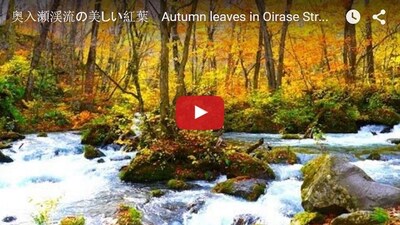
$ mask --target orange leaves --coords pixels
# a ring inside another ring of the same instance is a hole
[[[73,129],[78,129],[82,127],[83,125],[87,123],[95,117],[96,116],[92,113],[88,111],[82,111],[82,112],[75,116],[73,116],[72,121]]]

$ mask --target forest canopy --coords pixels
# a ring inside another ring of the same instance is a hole
[[[400,121],[400,58],[399,33],[400,25],[399,6],[388,1],[370,2],[369,0],[301,1],[277,1],[212,0],[112,1],[104,0],[82,1],[50,0],[37,2],[9,0],[1,2],[0,51],[0,129],[26,131],[78,129],[95,118],[121,116],[131,121],[135,112],[149,112],[158,116],[162,130],[168,133],[173,132],[174,105],[177,98],[186,95],[219,95],[226,101],[225,131],[304,133],[315,127],[326,132],[355,132],[361,124],[373,123],[393,126]],[[274,22],[266,19],[252,20],[251,16],[279,15],[288,18],[292,15],[302,15],[306,12],[313,13],[315,20],[294,19]],[[358,24],[349,24],[345,18],[346,11],[357,8],[363,16]],[[385,25],[371,19],[371,15],[379,12],[382,8],[386,8]],[[171,15],[181,15],[181,20],[171,19]],[[222,15],[228,16],[225,22],[221,19]],[[218,16],[210,20],[209,15]],[[170,20],[163,19],[166,14]]]

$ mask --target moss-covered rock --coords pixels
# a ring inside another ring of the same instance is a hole
[[[167,186],[169,189],[178,190],[185,190],[190,189],[190,185],[189,185],[185,182],[181,180],[177,179],[172,179],[167,182]]]
[[[366,158],[367,157],[372,154],[378,154],[382,156],[387,155],[396,155],[400,154],[400,145],[398,146],[388,146],[373,148],[369,148],[361,150],[358,150],[354,153],[357,158],[362,159]]]
[[[331,225],[380,225],[384,224],[373,220],[371,216],[373,212],[367,211],[358,211],[351,213],[343,214],[337,217],[332,220]]]
[[[357,108],[350,107],[346,107],[346,104],[342,105],[338,104],[336,105],[340,107],[335,107],[327,110],[319,120],[319,124],[321,124],[321,130],[326,133],[355,133],[359,130],[356,122],[356,118],[358,113]]]
[[[151,190],[150,193],[151,197],[161,197],[161,196],[165,195],[165,192],[159,189],[153,189],[155,190]]]
[[[302,136],[298,134],[282,134],[281,139],[291,140],[295,140],[302,139]]]
[[[41,132],[37,134],[37,137],[48,137],[48,134],[45,132]]]
[[[269,151],[264,151],[258,152],[257,157],[268,163],[275,164],[285,163],[288,164],[295,164],[298,162],[296,154],[289,148],[291,147],[275,147],[273,150]]]
[[[318,223],[322,223],[324,220],[324,216],[321,215],[321,214],[314,212],[299,212],[301,213],[297,213],[293,218],[290,223],[290,225],[310,225]]]
[[[268,180],[269,179],[274,179],[275,175],[273,171],[268,164],[264,162],[245,153],[237,152],[231,153],[226,155],[225,162],[227,164],[225,168],[225,174],[230,178],[245,176],[255,178],[264,179]]]
[[[220,193],[222,193],[234,196],[243,198],[249,201],[255,201],[263,194],[264,194],[266,187],[266,182],[263,180],[245,177],[239,177],[235,178],[229,179],[228,180],[217,184],[213,189],[213,192]]]
[[[3,142],[0,141],[0,150],[3,149],[7,149],[12,147],[13,146],[9,143]]]
[[[85,225],[85,218],[81,216],[78,217],[72,216],[64,218],[60,221],[60,225]]]
[[[135,134],[132,130],[128,130],[128,131],[121,135],[115,142],[117,144],[123,146],[123,151],[127,152],[131,152],[136,151],[139,145],[140,141],[140,137]]]
[[[15,141],[20,140],[25,138],[25,136],[15,132],[0,132],[0,141]]]
[[[83,150],[84,152],[84,157],[87,159],[93,159],[105,156],[105,154],[96,148],[90,145],[85,145]]]
[[[82,135],[81,143],[83,144],[97,146],[105,145],[113,143],[114,141],[118,139],[118,135],[114,132],[113,128],[109,125],[100,123],[101,124],[89,124],[85,126],[83,130]]]
[[[4,155],[0,150],[0,164],[3,163],[9,163],[13,162],[13,159],[11,157]]]
[[[361,120],[369,124],[380,124],[389,126],[393,126],[398,124],[400,120],[400,114],[390,107],[381,107],[371,110],[369,110],[366,112],[361,116]]]
[[[198,141],[192,138],[188,141],[175,141],[158,139],[151,147],[142,149],[130,163],[130,164],[121,170],[120,177],[123,181],[132,182],[142,182],[165,181],[172,179],[189,180],[212,180],[221,174],[225,174],[230,178],[240,176],[247,176],[255,178],[270,179],[274,179],[274,174],[268,164],[245,153],[233,151],[226,151],[220,147],[217,147],[214,142]]]
[[[142,225],[142,213],[137,209],[136,208],[124,205],[120,205],[117,212],[117,221],[116,225]]]
[[[368,210],[377,207],[388,207],[400,204],[400,189],[395,187],[381,184],[373,181],[366,173],[343,157],[327,155],[322,155],[308,162],[302,169],[304,176],[304,181],[301,187],[302,206],[305,210],[313,212],[328,213],[338,215],[347,212],[352,212],[360,210]]]
[[[145,182],[162,181],[171,179],[175,177],[175,169],[176,171],[175,165],[170,164],[166,163],[162,165],[158,164],[155,160],[153,154],[156,154],[147,151],[138,155],[131,161],[129,165],[122,168],[119,175],[120,179],[124,181],[131,182]]]
[[[378,152],[374,152],[370,154],[367,158],[367,159],[372,160],[381,160],[381,156]]]

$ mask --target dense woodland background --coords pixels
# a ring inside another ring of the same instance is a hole
[[[226,106],[225,131],[308,133],[318,130],[326,132],[355,132],[360,125],[371,123],[383,124],[392,126],[400,121],[400,45],[399,39],[400,21],[400,5],[389,1],[351,0],[321,0],[312,2],[287,0],[256,1],[233,0],[227,1],[215,0],[201,1],[197,0],[121,1],[101,0],[89,1],[75,0],[31,1],[2,0],[0,34],[0,129],[27,132],[78,129],[88,122],[108,123],[118,120],[128,125],[136,112],[147,112],[145,120],[159,121],[161,131],[165,134],[174,134],[174,103],[177,97],[184,95],[218,95],[224,98]],[[158,20],[163,12],[176,13],[209,13],[263,13],[270,10],[279,13],[301,13],[306,10],[318,13],[328,22],[219,22],[170,22]],[[41,10],[121,12],[147,10],[149,21],[127,23],[120,19],[113,22],[40,23],[36,22],[13,23],[13,13],[17,10],[36,13]],[[362,14],[362,21],[356,25],[347,24],[344,15],[351,8],[357,8]],[[383,8],[387,10],[386,25],[382,26],[379,22],[368,19]]]

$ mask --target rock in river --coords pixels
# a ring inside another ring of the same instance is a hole
[[[394,206],[400,204],[400,189],[392,186],[377,183],[362,170],[358,167],[352,164],[346,159],[342,157],[329,155],[323,155],[307,163],[302,169],[304,176],[304,181],[301,188],[302,205],[306,211],[319,212],[324,214],[328,213],[339,214],[347,212],[354,212],[360,210],[369,210],[375,207],[380,207],[384,208]]]
[[[7,149],[12,147],[13,146],[9,143],[6,143],[0,142],[0,150],[3,149]]]
[[[397,144],[395,145],[400,144],[400,138],[390,138],[392,139],[388,139],[387,142],[394,144]]]
[[[358,211],[351,213],[343,214],[339,216],[332,220],[331,225],[378,225],[383,224],[373,220],[371,217],[372,212],[368,211]]]
[[[224,173],[229,178],[244,176],[266,180],[275,178],[275,175],[268,164],[245,153],[241,152],[224,151],[216,147],[207,147],[208,145],[194,143],[184,144],[163,140],[158,140],[158,142],[149,148],[143,149],[133,158],[129,165],[123,168],[120,173],[121,180],[128,182],[145,182],[164,181],[172,179],[189,180],[212,180]]]
[[[167,187],[174,190],[185,190],[190,189],[190,185],[189,185],[185,182],[181,180],[177,179],[172,179],[167,182]]]
[[[9,223],[13,222],[17,220],[17,218],[13,216],[8,216],[2,219],[4,220],[1,220],[5,223]]]
[[[126,155],[124,156],[115,156],[111,158],[110,157],[110,161],[120,161],[129,160],[132,158],[130,156]]]
[[[260,224],[260,218],[249,214],[243,214],[245,215],[240,215],[235,218],[232,224],[233,225],[255,225]]]
[[[13,161],[10,157],[5,155],[0,151],[0,164],[3,163],[9,163],[13,162]]]
[[[230,195],[243,198],[249,201],[255,201],[263,194],[264,194],[266,186],[266,182],[264,180],[251,178],[247,177],[236,177],[238,178],[233,178],[217,184],[213,189],[214,192],[227,194]]]
[[[318,213],[314,212],[299,212],[301,213],[297,213],[292,219],[290,223],[290,225],[305,225],[318,224],[322,224],[324,221],[324,217]]]
[[[257,151],[256,154],[257,158],[259,158],[264,161],[271,164],[294,164],[298,162],[296,154],[289,148],[291,147],[277,147],[270,151]]]
[[[101,157],[105,156],[105,154],[96,148],[92,146],[88,145],[85,145],[84,148],[84,157],[87,159],[92,159]]]
[[[376,152],[374,152],[370,154],[367,158],[369,160],[381,160],[381,158],[382,158],[380,154]]]
[[[0,132],[0,141],[15,141],[20,140],[25,138],[26,137],[18,133],[14,132]]]

